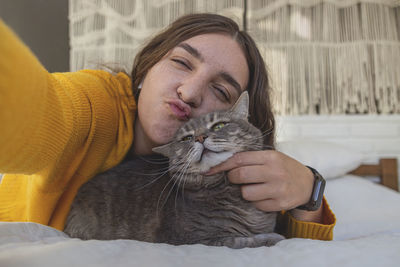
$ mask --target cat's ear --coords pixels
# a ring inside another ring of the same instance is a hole
[[[234,105],[231,109],[232,112],[237,114],[243,119],[247,121],[248,119],[249,100],[249,96],[247,91],[244,91],[240,96]]]
[[[171,147],[171,143],[169,143],[164,145],[152,148],[152,151],[156,153],[160,154],[167,157],[170,157],[173,153],[174,152],[172,148]]]

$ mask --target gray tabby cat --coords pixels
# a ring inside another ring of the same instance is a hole
[[[247,121],[248,113],[248,93],[244,92],[230,111],[216,111],[200,117],[191,119],[178,130],[172,142],[152,150],[169,158],[169,164],[168,159],[161,156],[139,157],[128,160],[106,172],[95,177],[81,187],[74,201],[67,219],[65,231],[69,236],[84,239],[133,239],[143,241],[178,245],[199,243],[209,245],[236,248],[266,246],[271,246],[285,238],[274,232],[277,212],[268,213],[258,210],[249,202],[242,199],[240,186],[229,183],[225,172],[205,177],[203,173],[240,151],[259,150],[263,148],[263,140],[261,132]]]

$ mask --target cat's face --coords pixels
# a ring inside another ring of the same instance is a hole
[[[168,144],[153,149],[154,152],[160,153],[170,158],[171,173],[200,174],[205,172],[214,166],[226,160],[234,154],[238,152],[250,150],[260,150],[262,147],[262,136],[261,132],[247,121],[248,111],[248,95],[246,91],[241,96],[238,101],[230,111],[216,111],[197,118],[193,118],[181,127],[176,133],[173,141]]]

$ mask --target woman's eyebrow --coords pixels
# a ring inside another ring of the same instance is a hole
[[[184,49],[193,56],[202,62],[204,61],[204,59],[200,52],[197,49],[186,43],[180,43],[177,47],[183,48]]]
[[[227,82],[237,91],[238,95],[240,95],[242,93],[242,89],[239,83],[233,77],[233,76],[226,72],[222,72],[224,71],[221,72],[217,75]],[[199,61],[204,62],[204,58],[200,52],[195,48],[187,43],[183,43],[180,43],[177,47],[183,48],[185,50],[190,54],[199,60]]]

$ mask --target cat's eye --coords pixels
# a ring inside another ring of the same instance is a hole
[[[220,122],[215,124],[212,126],[212,129],[215,131],[217,131],[223,128],[226,124],[225,122]]]
[[[188,135],[184,137],[181,139],[181,140],[185,142],[187,141],[191,141],[193,138],[193,136],[192,135]]]

